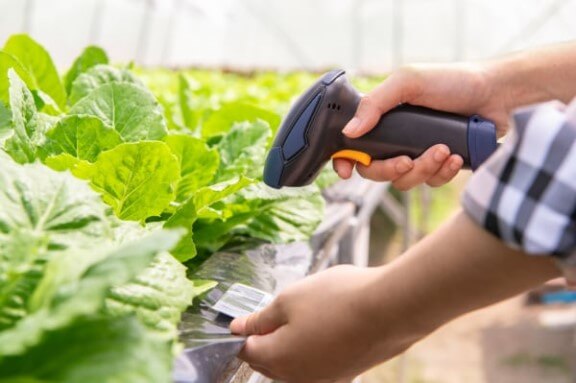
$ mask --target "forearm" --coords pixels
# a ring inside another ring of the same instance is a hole
[[[487,71],[492,83],[496,87],[495,91],[504,93],[508,104],[508,110],[521,106],[551,100],[559,100],[566,103],[576,96],[576,41],[538,49],[529,50],[511,55],[486,63]]]
[[[559,275],[559,271],[550,257],[540,257],[528,256],[508,247],[473,223],[464,213],[461,212],[441,228],[414,246],[405,254],[390,264],[381,268],[376,282],[372,285],[371,304],[384,323],[390,323],[391,318],[403,318],[406,334],[424,336],[443,324],[462,314],[508,298]],[[377,291],[384,287],[386,291]]]
[[[551,259],[529,257],[509,249],[474,224],[461,213],[393,262],[379,268],[359,268],[351,266],[338,266],[309,277],[287,288],[266,308],[246,318],[239,318],[231,323],[232,333],[255,336],[249,336],[240,356],[258,371],[285,381],[333,381],[339,378],[359,375],[368,368],[397,355],[444,323],[461,314],[506,298],[557,275],[557,271]]]

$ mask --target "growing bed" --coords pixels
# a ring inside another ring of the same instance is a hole
[[[190,347],[219,335],[227,338],[226,324],[205,308],[231,283],[239,279],[271,292],[335,262],[366,264],[367,248],[359,249],[366,242],[368,217],[379,204],[386,186],[357,180],[329,189],[335,178],[331,171],[324,172],[315,184],[302,189],[272,190],[261,184],[261,170],[268,145],[291,99],[314,80],[313,74],[262,74],[249,77],[205,71],[144,70],[110,65],[104,50],[88,46],[62,78],[45,49],[26,35],[14,35],[0,52],[0,327],[0,380],[79,382],[165,382],[186,377],[177,374],[194,363],[205,366],[209,363],[185,358]],[[241,345],[237,342],[226,361],[216,363],[209,380],[228,378],[222,369]],[[226,373],[233,376],[237,371],[233,363]]]

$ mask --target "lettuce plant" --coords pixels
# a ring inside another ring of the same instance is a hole
[[[26,35],[10,36],[0,55],[0,381],[45,382],[169,382],[172,356],[177,340],[176,328],[181,312],[191,304],[193,298],[215,284],[186,279],[186,267],[195,267],[212,253],[248,237],[274,243],[308,239],[322,217],[323,201],[316,186],[290,191],[271,191],[260,182],[265,152],[280,119],[275,109],[256,106],[250,92],[219,96],[196,87],[190,75],[165,71],[163,75],[179,84],[178,88],[149,86],[151,76],[109,64],[107,54],[98,47],[87,47],[63,77],[58,73],[47,50]]]

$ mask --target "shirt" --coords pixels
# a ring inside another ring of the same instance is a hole
[[[570,282],[576,282],[576,99],[568,106],[555,102],[520,109],[514,115],[514,128],[503,144],[472,176],[463,194],[462,203],[464,210],[470,218],[508,245],[531,255],[548,255],[556,257]]]

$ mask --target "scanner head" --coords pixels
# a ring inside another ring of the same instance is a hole
[[[361,96],[348,81],[343,70],[333,70],[324,75],[297,99],[282,122],[266,160],[263,178],[267,185],[274,188],[280,188],[284,186],[303,186],[311,183],[332,155],[343,147],[343,135],[341,131],[346,124],[354,115]]]

